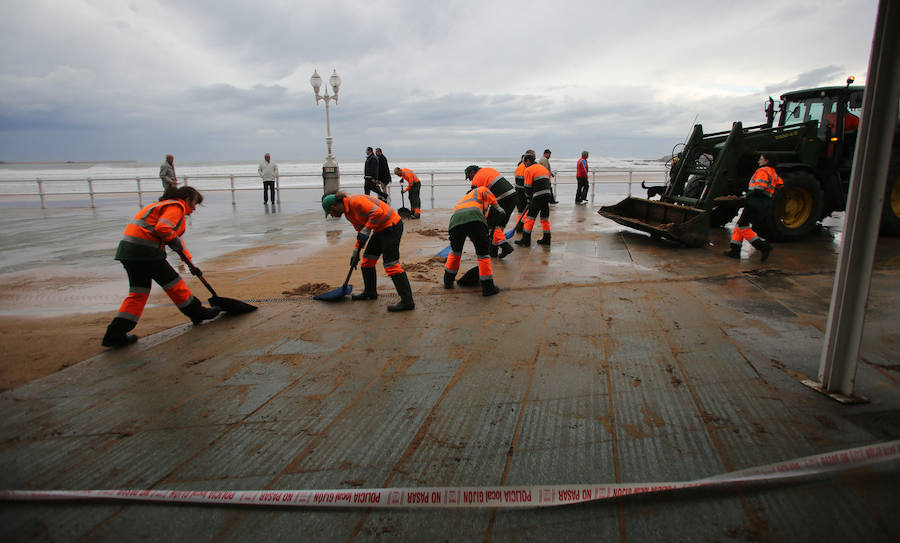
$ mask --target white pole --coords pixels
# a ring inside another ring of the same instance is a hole
[[[898,95],[900,91],[900,25],[900,2],[880,0],[869,65],[856,153],[853,162],[842,246],[839,255],[818,378],[823,390],[852,396],[864,325],[864,321],[887,178],[891,147],[897,119]]]

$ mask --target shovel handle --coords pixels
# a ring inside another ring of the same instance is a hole
[[[213,288],[205,278],[201,275],[193,275],[200,280],[209,291],[213,297],[218,297]],[[186,258],[185,254],[181,251],[176,251],[179,255],[182,260],[188,264],[190,268],[194,267],[190,259]]]
[[[345,291],[351,276],[356,266],[351,266],[346,277],[342,287]],[[372,233],[366,241],[366,242],[360,249],[360,254],[363,254],[366,248],[373,237],[374,237],[375,233],[374,230]]]

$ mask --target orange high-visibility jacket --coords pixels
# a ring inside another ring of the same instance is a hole
[[[517,188],[524,188],[524,175],[526,167],[524,161],[521,161],[517,166],[515,173],[515,184]]]
[[[357,231],[367,229],[373,232],[379,232],[400,222],[401,218],[397,212],[384,202],[372,196],[361,194],[353,194],[343,200],[345,216]]]
[[[535,163],[525,169],[524,179],[525,187],[533,189],[532,198],[547,194],[551,194],[550,173],[548,169],[539,163]]]
[[[471,186],[476,187],[487,186],[498,200],[507,196],[514,195],[515,188],[495,169],[486,167],[487,168],[481,168],[476,172],[471,181]]]
[[[760,192],[770,197],[774,194],[775,190],[783,186],[783,180],[771,166],[764,166],[756,170],[751,178],[748,189],[748,193],[755,191]]]
[[[192,258],[180,238],[186,227],[184,218],[191,210],[187,203],[180,199],[173,199],[156,202],[145,207],[138,212],[126,227],[116,253],[116,260],[160,260],[165,259],[165,245],[169,245],[172,249],[183,253],[188,260]]]
[[[405,168],[401,168],[401,178],[409,183],[408,187],[402,190],[402,192],[407,192],[415,183],[420,183],[419,179],[413,170]]]
[[[478,187],[471,190],[455,205],[453,213],[451,216],[449,227],[451,229],[457,225],[475,221],[487,223],[485,219],[489,210],[493,208],[496,213],[503,213],[496,198],[487,187]]]

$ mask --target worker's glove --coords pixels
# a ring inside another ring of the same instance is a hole
[[[356,268],[360,261],[359,250],[360,249],[354,249],[350,261],[350,267],[354,269]]]
[[[198,277],[202,277],[203,273],[201,270],[190,262],[187,262],[187,265],[191,274]]]
[[[364,246],[368,240],[370,236],[371,230],[367,228],[363,228],[363,229],[359,231],[357,236],[357,240],[359,247]]]

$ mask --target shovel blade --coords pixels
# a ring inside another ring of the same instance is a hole
[[[332,301],[341,300],[348,294],[352,293],[352,284],[348,284],[346,285],[327,292],[316,295],[312,298],[315,300],[326,301]]]
[[[216,296],[214,296],[209,299],[209,306],[218,307],[227,313],[236,314],[248,313],[258,309],[257,306],[252,305],[242,301],[234,299]]]

